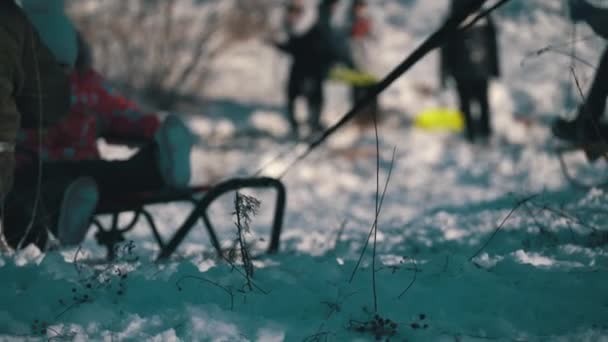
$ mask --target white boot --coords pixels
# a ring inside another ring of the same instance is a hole
[[[155,140],[158,146],[158,164],[159,170],[164,181],[168,186],[179,188],[187,187],[190,181],[191,175],[191,163],[190,156],[194,139],[190,131],[181,119],[174,115],[169,115],[164,121],[155,136]]]
[[[91,223],[91,219],[95,211],[99,198],[99,194],[97,185],[93,178],[87,177],[83,177],[77,179],[68,186],[64,194],[61,206],[58,222],[58,232],[57,237],[62,246],[71,246],[80,244],[85,238]]]

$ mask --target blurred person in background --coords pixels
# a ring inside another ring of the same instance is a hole
[[[498,54],[497,33],[492,18],[488,16],[465,31],[459,31],[448,40],[441,48],[441,59],[440,74],[442,86],[446,86],[446,82],[449,76],[455,81],[459,99],[460,109],[464,116],[465,126],[465,138],[472,143],[479,137],[485,139],[489,138],[492,133],[490,107],[488,97],[488,90],[490,79],[500,76]],[[467,4],[468,0],[451,0],[451,12],[454,13]],[[478,110],[474,112],[473,108],[474,104]]]
[[[576,118],[570,121],[562,119],[558,119],[553,123],[552,130],[555,136],[561,139],[572,142],[584,144],[591,144],[600,142],[604,143],[608,136],[608,127],[604,124],[600,124],[600,120],[604,113],[606,105],[606,98],[608,95],[608,48],[606,48],[602,54],[591,85],[578,111]],[[570,0],[569,3],[571,19],[576,22],[583,21],[587,23],[593,30],[597,34],[603,38],[608,40],[608,9],[595,7],[583,0]],[[588,154],[591,160],[596,158]]]
[[[294,0],[288,3],[286,11],[286,22],[288,37],[285,42],[272,42],[274,46],[291,56],[292,60],[289,73],[286,91],[287,103],[287,116],[290,126],[292,137],[296,139],[300,137],[299,125],[295,115],[295,100],[302,96],[306,101],[308,112],[308,123],[312,135],[322,132],[324,128],[321,122],[321,115],[324,103],[323,85],[328,76],[329,70],[334,63],[344,59],[347,54],[342,45],[337,43],[336,36],[331,27],[331,19],[335,11],[338,0],[322,0],[318,6],[318,17],[312,26],[302,32],[298,32],[297,28],[303,19],[304,11],[304,1]]]
[[[60,245],[78,245],[85,237],[98,202],[105,195],[154,190],[169,186],[176,188],[188,186],[191,177],[190,159],[193,137],[183,122],[176,115],[170,115],[162,122],[156,114],[143,112],[135,103],[120,95],[92,66],[92,54],[88,45],[75,31],[70,21],[64,15],[63,1],[22,0],[22,6],[40,33],[56,30],[57,34],[43,36],[44,42],[61,62],[70,76],[72,101],[68,117],[59,124],[48,129],[42,137],[36,129],[21,131],[17,140],[18,166],[15,188],[7,200],[7,220],[12,228],[6,234],[9,243],[14,246],[21,241],[34,243],[42,249],[48,246],[49,231],[56,237]],[[102,160],[96,143],[99,137],[143,145],[134,156],[126,160]],[[37,160],[41,160],[42,184],[39,194],[30,179],[39,173]],[[37,201],[41,204],[33,224],[29,224],[34,211],[33,204]],[[63,29],[58,31],[57,16],[66,18]],[[46,15],[40,15],[42,9],[46,9]],[[67,50],[75,53],[66,54]]]
[[[355,69],[360,73],[369,75],[372,68],[374,48],[373,45],[375,38],[373,23],[366,0],[353,0],[350,10],[350,25],[349,36],[352,59]],[[375,116],[379,116],[378,99],[374,98],[370,104],[365,109],[364,107],[355,118],[355,123],[363,127],[373,122]],[[365,82],[365,84],[353,84],[351,91],[351,96],[353,104],[363,99],[376,84],[373,82]]]
[[[15,160],[14,151],[19,128],[45,127],[60,121],[69,111],[69,85],[68,78],[53,55],[41,42],[38,34],[22,11],[13,0],[0,1],[0,252],[8,249],[4,239],[7,225],[3,224],[8,210],[3,204],[12,187],[14,175]],[[31,183],[36,183],[36,177],[26,180]]]

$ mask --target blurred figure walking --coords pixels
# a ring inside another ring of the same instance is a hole
[[[601,57],[591,86],[582,104],[579,108],[576,118],[572,121],[568,121],[563,119],[558,119],[553,123],[552,130],[554,135],[559,138],[569,141],[584,144],[591,144],[599,142],[604,142],[608,135],[608,126],[600,124],[600,120],[605,111],[606,103],[606,99],[608,95],[608,46],[604,51]],[[584,21],[593,29],[595,33],[608,40],[608,9],[595,7],[583,0],[570,0],[569,2],[571,19],[576,22],[580,21]],[[593,156],[589,155],[590,159],[595,159]]]
[[[494,77],[499,77],[500,73],[499,68],[498,47],[496,30],[492,18],[488,16],[477,23],[472,27],[464,31],[459,31],[441,48],[441,69],[440,74],[442,87],[446,85],[447,78],[452,77],[455,82],[459,97],[460,109],[465,119],[465,136],[469,142],[474,142],[477,137],[488,138],[492,133],[488,95],[489,80]],[[451,13],[457,11],[471,0],[451,0]],[[475,104],[478,111],[472,111]]]
[[[350,12],[350,28],[349,32],[350,48],[353,63],[356,70],[364,74],[371,74],[371,65],[373,61],[373,45],[375,38],[373,25],[367,2],[366,0],[353,0]],[[355,118],[355,123],[362,127],[366,126],[372,123],[375,116],[379,115],[378,99],[374,98],[370,104],[361,110]],[[375,83],[366,83],[364,84],[353,84],[351,91],[351,96],[353,104],[363,99],[375,85]]]
[[[293,137],[297,139],[300,135],[298,122],[295,116],[295,102],[298,97],[304,97],[308,108],[308,122],[312,135],[321,132],[324,128],[321,123],[321,115],[324,102],[323,85],[328,76],[329,70],[334,62],[340,59],[342,53],[334,40],[335,36],[331,28],[331,19],[336,8],[337,0],[322,0],[318,8],[318,17],[315,23],[303,33],[298,33],[296,29],[303,18],[304,10],[303,1],[295,0],[289,3],[287,7],[287,31],[289,35],[287,41],[281,43],[273,42],[275,46],[292,57],[292,61],[286,90],[287,96],[287,115]]]

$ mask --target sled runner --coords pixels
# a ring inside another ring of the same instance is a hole
[[[226,193],[246,188],[271,189],[276,189],[276,201],[269,246],[266,252],[274,254],[278,251],[285,207],[286,190],[281,181],[273,178],[263,177],[252,177],[250,178],[232,178],[214,185],[195,186],[185,189],[166,189],[153,192],[134,193],[128,196],[102,198],[98,206],[92,223],[98,229],[95,235],[98,243],[106,247],[108,260],[115,257],[115,246],[125,240],[125,234],[134,228],[142,218],[150,229],[160,250],[158,259],[166,259],[172,255],[200,219],[207,230],[211,243],[220,256],[222,252],[219,241],[207,212],[208,208],[214,200]],[[193,204],[193,208],[182,224],[167,241],[161,237],[152,214],[146,209],[147,205],[170,203],[175,202],[188,202]],[[124,226],[119,226],[119,216],[124,213],[131,213],[133,216],[129,223]],[[99,215],[111,215],[111,221],[109,225],[104,227],[99,219]]]

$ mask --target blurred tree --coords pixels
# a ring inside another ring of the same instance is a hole
[[[216,60],[234,43],[263,35],[270,29],[265,14],[273,4],[272,0],[108,0],[104,1],[88,0],[71,0],[67,2],[69,12],[76,25],[93,48],[97,69],[114,81],[118,87],[134,96],[134,92],[144,96],[147,102],[162,109],[170,110],[181,99],[201,95],[210,74],[209,66]]]

